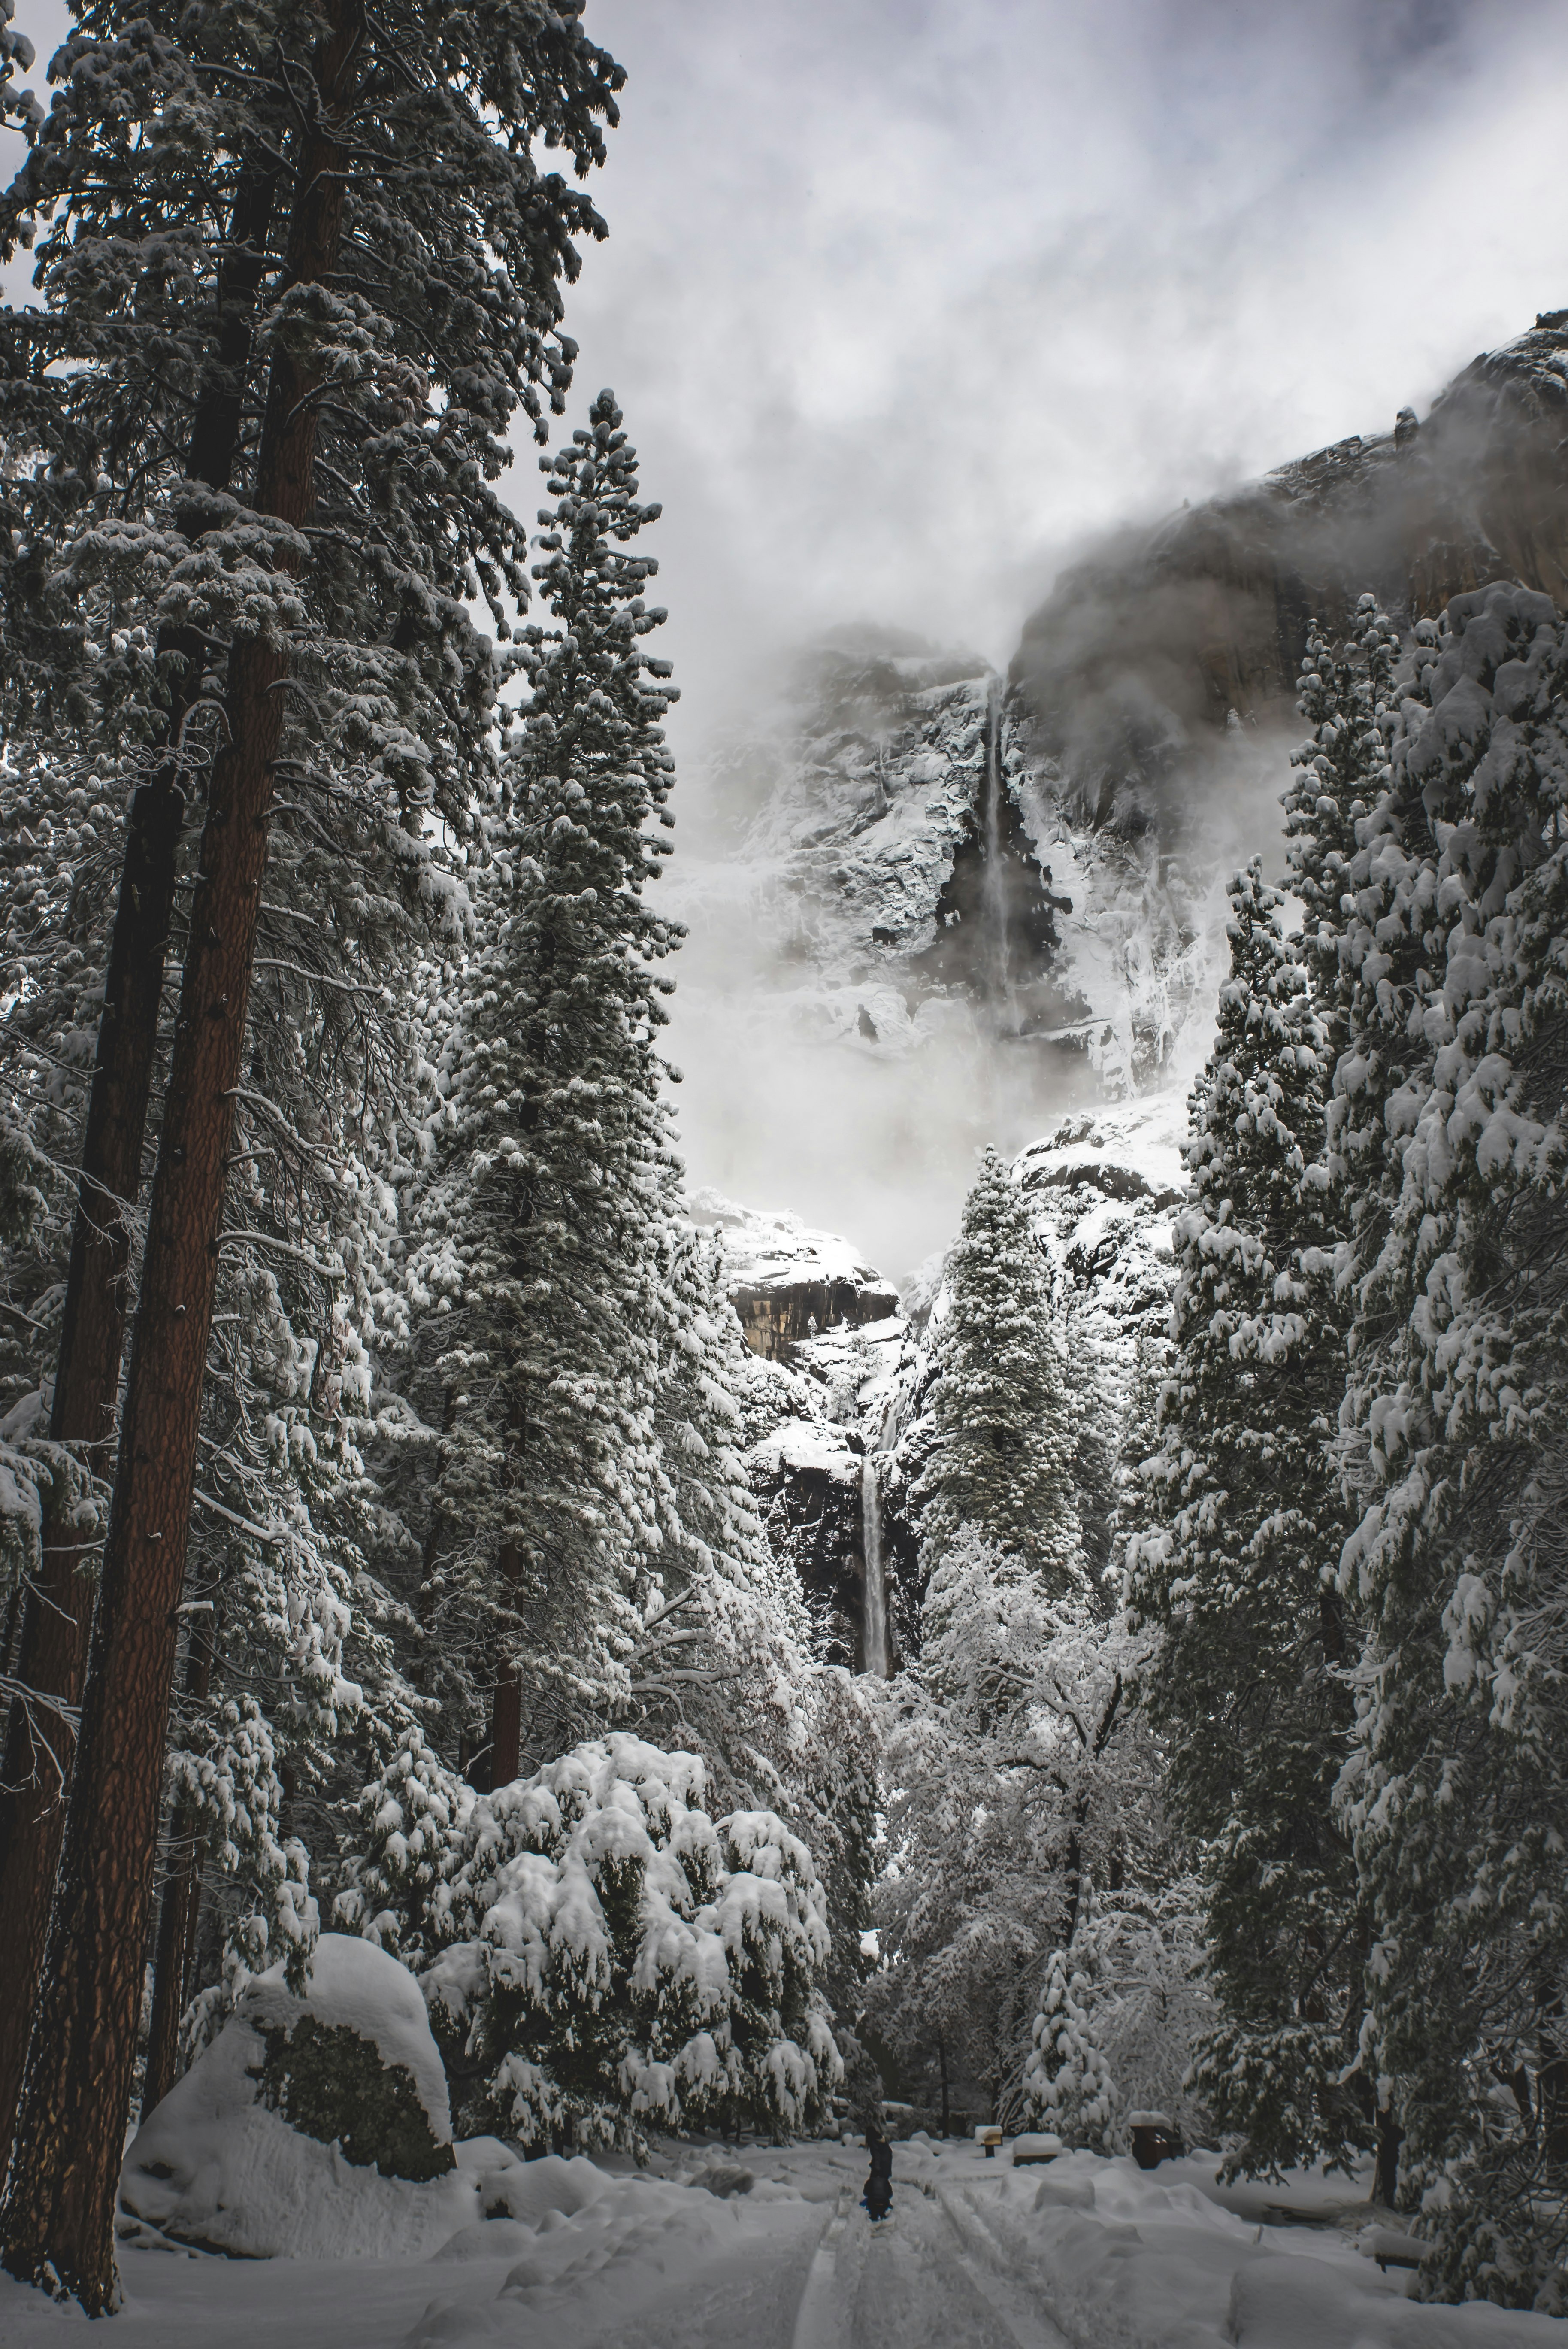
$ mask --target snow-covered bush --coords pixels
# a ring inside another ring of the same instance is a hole
[[[816,1981],[829,1951],[822,1893],[810,1852],[771,1811],[738,1811],[714,1822],[704,1807],[707,1776],[700,1758],[616,1734],[583,1744],[535,1774],[463,1806],[409,1739],[397,1782],[369,1791],[366,1805],[378,1841],[338,1912],[371,1937],[438,1952],[422,1982],[469,2127],[490,2126],[530,2145],[634,2141],[642,2127],[705,2117],[788,2132],[813,2123],[841,2067]]]
[[[888,1866],[875,1904],[884,1964],[866,1988],[867,2010],[880,2039],[911,2062],[953,2067],[984,2084],[998,2116],[1011,2122],[1031,2047],[1030,2026],[1042,1971],[1054,1949],[1077,1946],[1089,1871],[1115,1871],[1129,1882],[1156,1881],[1169,1856],[1158,1788],[1159,1759],[1141,1711],[1131,1700],[1150,1641],[1130,1634],[1120,1616],[1099,1621],[1081,1599],[1047,1599],[989,1543],[971,1537],[954,1546],[941,1589],[928,1595],[923,1657],[887,1692]]]

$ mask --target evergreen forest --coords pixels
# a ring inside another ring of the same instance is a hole
[[[0,2261],[14,2282],[112,2315],[138,2217],[135,2136],[254,2033],[246,2095],[284,2126],[424,2189],[480,2140],[515,2166],[921,2129],[1124,2162],[1152,2134],[1228,2189],[1315,2174],[1400,2235],[1414,2297],[1568,2317],[1568,629],[1561,601],[1502,558],[1439,598],[1357,575],[1299,616],[1277,848],[1220,875],[1202,1045],[1170,1187],[1076,1128],[973,1151],[944,1248],[901,1293],[758,1278],[686,1171],[666,1033],[686,945],[673,677],[658,594],[661,507],[616,393],[584,384],[569,324],[627,82],[580,0],[79,1],[45,110],[10,0],[0,0],[0,100],[26,153],[0,203],[0,249],[30,290],[0,314]],[[1073,905],[1022,834],[1031,734],[1017,683],[941,678],[921,706],[960,776],[918,999],[966,1008],[975,1050],[1024,1048]],[[1101,1076],[1109,1102],[1167,1098],[1174,1065]],[[1092,1177],[1099,1224],[1068,1244],[1059,1202]],[[1029,927],[995,878],[1032,856]],[[869,1054],[892,1030],[865,995],[851,1042]]]

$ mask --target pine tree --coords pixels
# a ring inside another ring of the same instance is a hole
[[[522,652],[531,691],[474,878],[482,943],[456,977],[446,1131],[435,1175],[418,1200],[409,1287],[449,1401],[430,1539],[429,1613],[469,1643],[469,1690],[494,1689],[489,1773],[497,1786],[516,1776],[524,1750],[538,1763],[626,1699],[641,1623],[638,1590],[661,1553],[655,1402],[661,1374],[660,1250],[679,1174],[669,1143],[655,1042],[670,983],[657,968],[676,938],[642,897],[665,848],[648,821],[664,812],[673,772],[661,723],[674,691],[642,641],[665,617],[643,595],[655,563],[630,547],[660,510],[638,503],[636,461],[610,393],[594,401],[591,421],[546,467],[552,493],[538,572],[556,625],[526,629]]]
[[[1398,633],[1369,593],[1359,597],[1349,637],[1336,647],[1325,637],[1315,622],[1310,626],[1297,687],[1299,710],[1313,730],[1291,758],[1297,778],[1284,795],[1291,886],[1305,906],[1304,946],[1320,1014],[1326,1024],[1325,1048],[1329,1073],[1345,1042],[1340,944],[1346,927],[1350,865],[1357,846],[1356,826],[1380,796],[1387,774],[1387,731],[1398,658]]]
[[[1150,1702],[1171,1741],[1171,1783],[1183,1826],[1202,1848],[1211,1963],[1220,2016],[1197,2052],[1197,2085],[1220,2127],[1240,2137],[1233,2170],[1346,2157],[1367,2139],[1369,2119],[1340,2077],[1354,2062],[1359,1961],[1356,1868],[1332,1806],[1351,1710],[1340,1675],[1351,1658],[1344,1609],[1334,1580],[1345,1532],[1332,1441],[1344,1382],[1344,1340],[1331,1278],[1333,1240],[1321,1174],[1326,1030],[1305,970],[1282,930],[1282,902],[1254,864],[1230,885],[1231,973],[1221,991],[1217,1040],[1194,1099],[1187,1159],[1194,1190],[1176,1228],[1180,1275],[1171,1314],[1177,1360],[1161,1403],[1162,1444],[1150,1466],[1161,1528],[1133,1544],[1130,1588],[1135,1611],[1164,1632]]]
[[[964,1212],[960,1234],[948,1263],[945,1310],[932,1345],[935,1373],[926,1402],[933,1432],[929,1452],[910,1497],[921,1531],[925,1572],[934,1576],[952,1544],[966,1529],[1020,1564],[1046,1597],[1060,1597],[1084,1582],[1073,1479],[1076,1423],[1053,1325],[1047,1270],[1022,1194],[994,1150],[987,1149]]]
[[[1560,1823],[1565,1719],[1547,1654],[1552,1546],[1541,1540],[1568,1402],[1562,1315],[1563,795],[1568,766],[1568,667],[1562,621],[1545,597],[1501,584],[1454,600],[1439,626],[1421,626],[1393,732],[1387,789],[1361,825],[1351,873],[1349,1040],[1336,1079],[1330,1139],[1357,1195],[1346,1274],[1355,1307],[1345,1433],[1362,1511],[1342,1571],[1367,1619],[1354,1750],[1342,1792],[1373,1917],[1365,2059],[1381,2074],[1439,2252],[1421,2275],[1425,2292],[1549,2306],[1560,2302],[1563,2247],[1558,2183],[1568,2146],[1568,2073],[1560,2001],[1568,1915]]]
[[[37,525],[30,616],[61,649],[60,722],[114,729],[116,709],[161,707],[165,629],[194,630],[206,650],[199,700],[223,707],[223,736],[204,769],[206,805],[117,1472],[55,1916],[59,1961],[45,1968],[5,2207],[5,2260],[20,2275],[53,2275],[96,2310],[115,2297],[109,2213],[131,2063],[176,1619],[270,820],[290,810],[305,825],[321,771],[356,762],[372,774],[412,845],[445,793],[459,823],[471,773],[484,766],[498,664],[467,609],[476,587],[505,629],[503,596],[527,594],[521,533],[492,490],[510,416],[559,399],[572,353],[559,331],[558,277],[575,269],[572,233],[600,228],[592,208],[536,165],[534,145],[563,144],[586,171],[621,76],[564,11],[542,18],[366,15],[346,0],[325,18],[293,9],[160,28],[106,5],[73,37],[68,95],[35,143],[5,217],[7,250],[29,213],[54,209],[40,263],[57,370],[25,405],[16,448],[31,468],[10,494]],[[160,397],[191,403],[214,364],[231,368],[234,409],[252,435],[242,491],[204,495],[194,529]],[[276,211],[287,229],[254,296],[255,331],[242,354],[223,332],[229,233],[247,172],[281,150]],[[59,608],[85,588],[73,666]],[[86,2158],[82,2116],[102,2118]],[[108,1739],[120,1806],[108,1798]]]
[[[774,1557],[757,1511],[743,1455],[739,1392],[748,1369],[745,1341],[726,1289],[722,1248],[717,1237],[672,1223],[658,1244],[655,1279],[661,1356],[654,1408],[660,1546],[638,1591],[642,1622],[630,1658],[629,1718],[653,1742],[700,1751],[727,1805],[762,1806],[755,1789],[761,1763],[771,1775],[769,1801],[790,1810],[796,1779],[792,1743],[812,1711],[809,1629],[798,1578]]]
[[[1119,2102],[1113,2079],[1091,2017],[1091,1982],[1069,1951],[1058,1948],[1050,1954],[1039,2013],[1034,2026],[1034,2050],[1025,2072],[1026,2095],[1043,2120],[1071,2147],[1110,2152]]]

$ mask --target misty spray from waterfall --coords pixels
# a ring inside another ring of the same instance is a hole
[[[889,1673],[885,1574],[882,1542],[882,1513],[880,1477],[874,1456],[868,1454],[863,1461],[861,1484],[862,1557],[864,1573],[862,1627],[864,1671],[885,1679]]]

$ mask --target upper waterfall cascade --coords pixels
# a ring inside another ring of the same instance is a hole
[[[1004,835],[1002,799],[1005,787],[1001,761],[1002,686],[999,678],[990,678],[986,701],[984,772],[982,781],[982,832],[984,860],[981,879],[981,900],[993,957],[992,981],[996,1025],[1005,1033],[1017,1034],[1020,1019],[1012,968],[1009,891]]]

